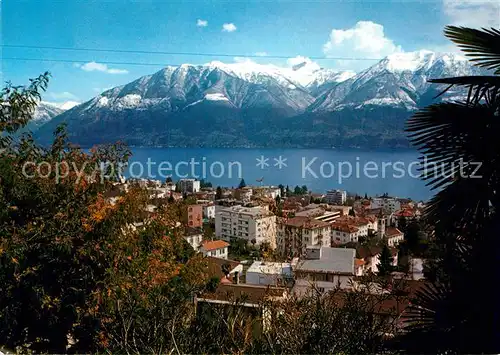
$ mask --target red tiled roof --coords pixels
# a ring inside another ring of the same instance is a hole
[[[413,212],[409,209],[405,209],[403,210],[402,210],[395,212],[395,215],[398,216],[408,217],[412,217],[414,216],[414,212]]]
[[[229,246],[230,244],[224,241],[220,240],[214,240],[212,241],[206,241],[202,243],[201,247],[207,251],[210,251],[220,249]]]
[[[365,263],[364,259],[356,258],[355,259],[355,265],[357,266],[361,266],[365,264]]]
[[[329,227],[329,223],[313,219],[313,218],[308,217],[296,216],[296,217],[285,219],[287,218],[282,218],[280,222],[288,226],[291,226],[299,228],[305,228],[309,229],[320,228],[324,228]]]
[[[385,233],[387,237],[394,237],[399,236],[404,234],[398,229],[393,227],[389,227],[387,228],[386,229],[386,233]]]
[[[347,233],[353,233],[358,232],[359,229],[352,225],[346,223],[342,223],[334,222],[332,223],[331,224],[331,228],[335,230]]]

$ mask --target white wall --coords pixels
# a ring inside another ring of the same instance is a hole
[[[338,285],[339,280],[340,282],[340,288],[347,289],[351,287],[350,284],[352,277],[348,276],[343,276],[335,275],[334,282],[320,281],[316,281],[312,282],[306,279],[296,279],[293,291],[297,296],[303,296],[311,292],[311,288],[313,285],[319,289],[323,288],[325,293],[334,290]]]
[[[203,255],[206,256],[210,256],[219,258],[223,259],[227,259],[228,257],[228,247],[225,247],[223,248],[210,251],[203,252]]]

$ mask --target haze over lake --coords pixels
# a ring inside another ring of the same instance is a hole
[[[433,194],[418,177],[418,152],[409,150],[375,151],[351,150],[302,149],[229,149],[197,148],[132,148],[133,154],[125,174],[129,177],[146,177],[162,180],[171,175],[174,180],[191,177],[211,182],[215,186],[237,186],[243,177],[247,185],[289,185],[292,190],[295,185],[305,185],[314,192],[323,193],[329,189],[341,189],[362,195],[366,194],[373,196],[385,193],[399,197],[409,197],[416,200],[428,200]],[[263,178],[262,182],[256,181]]]

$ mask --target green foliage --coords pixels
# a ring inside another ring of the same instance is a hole
[[[497,353],[500,349],[498,341],[500,305],[493,293],[478,291],[477,285],[492,285],[500,282],[500,274],[497,270],[496,262],[499,258],[500,242],[498,235],[500,228],[499,166],[500,142],[497,137],[500,130],[498,115],[500,103],[500,78],[496,76],[472,76],[430,80],[430,82],[449,85],[445,91],[454,86],[468,90],[468,96],[465,100],[435,104],[418,111],[407,123],[407,130],[413,143],[427,159],[428,166],[423,171],[422,178],[433,188],[439,190],[429,203],[424,216],[425,222],[433,228],[433,245],[427,253],[435,257],[426,266],[426,274],[432,277],[433,285],[418,294],[413,303],[415,308],[411,320],[410,332],[402,347],[419,352]],[[450,26],[445,28],[445,34],[479,65],[500,72],[499,52],[500,44],[500,32],[496,30],[479,30]],[[418,233],[413,233],[413,245],[418,238]]]
[[[219,186],[218,185],[216,189],[215,200],[223,199],[222,198],[222,188]]]
[[[0,132],[13,133],[26,125],[31,119],[36,107],[41,100],[41,92],[46,90],[49,80],[50,74],[47,72],[34,79],[30,79],[30,84],[27,86],[14,86],[8,81],[7,86],[0,91]]]
[[[238,188],[240,188],[240,189],[247,186],[246,185],[244,178],[243,180],[243,177],[240,181],[239,186],[238,184]]]
[[[200,182],[200,188],[210,188],[212,187],[212,183],[210,182],[208,182],[203,179],[201,179]]]
[[[381,276],[386,276],[390,275],[391,272],[394,271],[394,266],[391,264],[395,261],[390,250],[387,244],[388,243],[384,243],[380,256],[378,266],[377,264],[378,270],[378,275]]]
[[[16,142],[8,137],[2,140],[3,149],[0,153],[0,279],[2,290],[0,294],[0,344],[23,351],[58,353],[67,353],[68,335],[74,340],[70,352],[94,352],[108,350],[119,352],[147,352],[159,343],[149,335],[171,325],[177,315],[191,305],[190,298],[193,292],[205,286],[202,263],[176,229],[176,218],[170,210],[154,216],[144,213],[149,201],[148,192],[132,184],[114,204],[104,197],[106,192],[111,189],[118,175],[112,168],[126,162],[131,152],[122,144],[95,147],[88,153],[68,143],[64,126],[56,130],[53,144],[48,148],[38,146],[28,134]],[[47,77],[41,77],[26,88],[7,87],[2,97],[2,104],[10,103],[9,109],[2,112],[2,130],[12,133],[28,123],[39,95],[38,90],[45,88]],[[128,331],[134,332],[134,340],[127,337]],[[139,229],[132,227],[136,223],[143,224]],[[37,173],[37,166],[45,167]]]
[[[206,289],[209,292],[215,292],[217,288],[219,285],[220,281],[219,277],[215,276],[209,279]]]

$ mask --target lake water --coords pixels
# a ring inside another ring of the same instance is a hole
[[[418,177],[419,160],[417,152],[408,150],[394,151],[332,150],[320,149],[229,149],[197,148],[132,148],[133,154],[125,175],[131,177],[146,177],[162,180],[171,175],[174,180],[186,177],[209,180],[214,186],[237,186],[242,177],[248,185],[289,185],[292,190],[295,185],[305,185],[314,192],[324,192],[329,189],[342,189],[352,193],[374,195],[386,193],[400,197],[409,197],[416,200],[428,200],[433,194]]]

